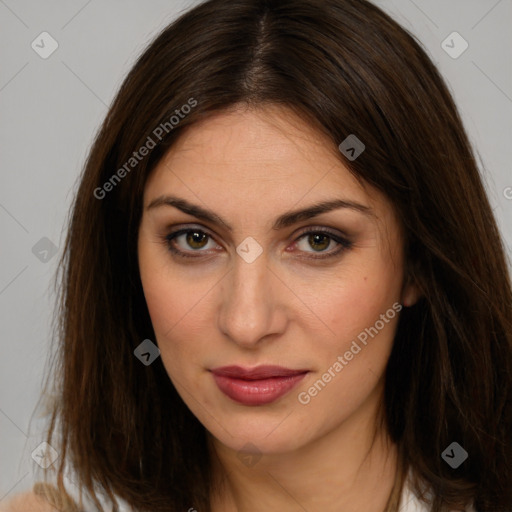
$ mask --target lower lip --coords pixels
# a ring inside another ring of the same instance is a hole
[[[305,377],[306,373],[284,377],[269,378],[258,380],[245,380],[213,374],[216,384],[223,393],[236,402],[246,405],[263,405],[273,402],[287,393],[301,381]]]

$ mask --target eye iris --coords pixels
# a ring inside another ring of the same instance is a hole
[[[309,234],[308,241],[314,249],[316,244],[318,249],[317,242],[322,239],[325,240],[323,244],[320,242],[321,247],[319,249],[322,250],[328,247],[329,245],[330,238],[326,235],[316,233],[318,234],[314,234],[310,235]]]
[[[188,245],[194,248],[200,248],[204,247],[205,244],[206,246],[206,241],[207,235],[204,233],[193,231],[189,231],[191,232],[188,232],[186,237]],[[198,247],[193,244],[197,243],[201,244],[201,238],[204,243]]]

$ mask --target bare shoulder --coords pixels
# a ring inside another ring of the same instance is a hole
[[[39,496],[33,492],[26,492],[14,496],[5,503],[0,503],[0,512],[56,512],[59,510],[54,507],[46,500],[43,497]]]

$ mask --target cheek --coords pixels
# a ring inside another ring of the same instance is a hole
[[[171,280],[168,276],[155,274],[147,274],[145,278],[141,276],[143,280],[144,292],[148,309],[156,338],[155,342],[160,350],[160,356],[165,369],[169,377],[178,390],[179,383],[184,381],[184,372],[193,362],[194,355],[191,349],[190,337],[195,335],[187,331],[187,313],[190,309],[188,297],[181,290],[175,280]],[[184,330],[188,332],[187,337],[181,334]],[[188,365],[183,365],[186,360]]]
[[[153,326],[156,334],[161,336],[166,334],[190,308],[190,300],[186,291],[192,289],[190,285],[194,286],[193,282],[187,286],[178,273],[172,271],[173,267],[170,265],[171,257],[167,252],[163,243],[153,240],[147,229],[141,228],[138,244],[138,257],[140,277],[146,302]]]
[[[156,259],[146,250],[139,250],[139,265],[141,281],[146,302],[153,326],[156,334],[164,332],[172,327],[169,317],[169,313],[174,312],[179,304],[175,293],[173,293],[174,288],[169,286],[169,280],[164,271],[158,267]]]
[[[378,265],[365,265],[345,276],[337,286],[332,286],[316,305],[319,315],[326,320],[331,329],[339,338],[346,339],[355,337],[366,328],[374,325],[376,321],[392,307],[394,303],[400,300],[401,281],[399,272],[393,266],[382,263]]]
[[[373,388],[385,369],[392,347],[400,309],[401,269],[390,260],[376,257],[362,259],[341,277],[337,285],[329,288],[314,308],[329,327],[324,336],[317,338],[316,348],[318,377],[324,375],[326,380],[333,381],[329,386],[330,390],[319,402],[331,399],[341,404],[358,404]],[[331,376],[324,374],[330,370]]]
[[[321,337],[309,335],[309,339],[315,339],[315,348],[305,347],[311,356],[316,372],[299,388],[297,398],[300,404],[309,405],[322,416],[322,411],[331,410],[334,403],[338,412],[329,416],[326,420],[324,427],[334,426],[341,418],[345,418],[362,405],[375,390],[384,372],[393,345],[394,335],[401,308],[399,304],[399,294],[400,282],[380,272],[355,273],[350,279],[345,279],[342,285],[335,287],[317,306],[320,317],[331,320],[327,322],[331,330]]]
[[[209,295],[215,282],[211,277],[201,276],[194,272],[185,272],[177,266],[170,266],[168,256],[157,245],[143,241],[139,246],[139,269],[145,298],[157,343],[161,353],[162,361],[169,375],[178,378],[195,366],[194,362],[201,353],[200,344],[209,342],[204,335],[212,330],[205,328],[205,322],[211,321],[206,310]]]
[[[178,278],[170,273],[168,264],[165,260],[165,254],[161,247],[148,241],[142,234],[139,244],[139,270],[145,298],[151,320],[160,349],[166,348],[162,342],[172,331],[174,326],[178,323],[179,319],[185,316],[189,302],[186,291],[188,289],[182,286]]]
[[[198,296],[197,291],[191,292],[189,288],[181,284],[180,280],[164,274],[160,275],[156,273],[151,275],[141,276],[143,284],[145,297],[154,330],[160,344],[164,345],[165,350],[169,348],[169,343],[165,341],[172,337],[177,331],[181,330],[187,325],[187,321],[191,311],[198,302]]]

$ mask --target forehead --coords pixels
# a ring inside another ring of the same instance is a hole
[[[269,190],[277,198],[284,195],[297,201],[306,194],[315,194],[315,201],[337,192],[350,195],[355,199],[372,201],[367,192],[343,164],[335,144],[325,135],[301,119],[289,109],[277,106],[268,106],[257,108],[240,108],[227,112],[220,112],[188,128],[181,136],[156,167],[146,183],[146,191],[155,192],[163,187],[188,187],[207,192],[210,196],[212,191],[236,192],[245,196],[265,192],[265,198],[260,196],[259,200],[270,199]]]

